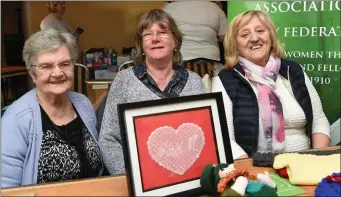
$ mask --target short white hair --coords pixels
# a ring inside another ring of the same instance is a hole
[[[65,46],[69,50],[72,61],[76,61],[78,56],[78,50],[76,38],[72,34],[65,32],[61,32],[51,28],[50,29],[42,30],[31,35],[26,41],[23,50],[23,59],[25,63],[28,70],[32,71],[32,65],[35,65],[35,62],[38,56],[43,53],[56,51],[58,49],[62,46]]]

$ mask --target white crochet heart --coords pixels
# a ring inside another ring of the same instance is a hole
[[[200,155],[203,149],[205,142],[205,138],[203,130],[197,125],[193,123],[184,123],[175,130],[171,127],[167,126],[160,127],[154,130],[150,135],[147,142],[148,149],[149,153],[153,160],[161,166],[172,172],[176,174],[182,175],[196,162]]]

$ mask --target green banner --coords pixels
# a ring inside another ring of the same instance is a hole
[[[300,64],[310,78],[320,96],[325,114],[331,124],[340,118],[340,34],[340,15],[341,1],[245,1],[241,2],[228,2],[228,19],[229,23],[237,14],[249,10],[262,10],[269,13],[277,27],[278,36],[285,48],[286,58],[294,60]]]

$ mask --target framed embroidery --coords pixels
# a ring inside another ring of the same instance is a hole
[[[221,92],[206,94],[156,100],[122,104],[118,105],[123,149],[124,154],[128,185],[130,196],[164,196],[184,194],[196,194],[200,193],[200,176],[206,164],[227,163],[232,163],[233,161],[225,114]]]

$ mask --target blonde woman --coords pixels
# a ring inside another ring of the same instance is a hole
[[[267,13],[260,11],[251,10],[240,14],[233,19],[229,25],[224,41],[226,64],[226,68],[219,72],[218,76],[213,79],[212,86],[212,92],[222,92],[223,96],[233,154],[234,159],[251,157],[253,152],[289,152],[330,146],[330,125],[323,111],[320,99],[313,85],[298,63],[284,59],[284,52],[276,34],[276,27]]]

